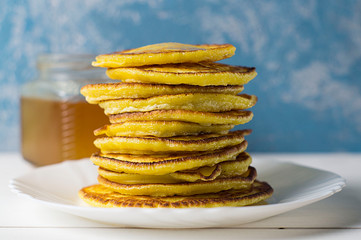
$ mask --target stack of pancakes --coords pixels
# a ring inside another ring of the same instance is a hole
[[[252,160],[249,154],[245,152],[248,144],[244,137],[252,132],[248,130],[229,131],[236,125],[249,122],[253,116],[252,112],[245,110],[255,105],[257,97],[239,93],[243,90],[243,86],[257,75],[255,68],[232,66],[214,62],[234,55],[235,49],[231,44],[191,45],[176,43],[161,43],[115,53],[98,56],[92,66],[108,68],[107,74],[111,79],[122,80],[118,83],[91,84],[83,87],[81,92],[89,103],[96,104],[103,108],[111,123],[94,131],[97,138],[94,143],[101,151],[92,155],[90,159],[98,167],[98,184],[80,189],[79,196],[92,206],[103,207],[196,207],[241,206],[257,203],[269,197],[273,191],[267,183],[256,180],[256,169],[250,166]]]

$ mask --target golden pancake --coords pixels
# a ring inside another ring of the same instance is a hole
[[[200,63],[187,63],[177,64],[157,65],[127,68],[111,68],[106,71],[109,78],[119,80],[126,82],[156,83],[163,84],[185,84],[201,86],[218,85],[244,85],[256,77],[257,73],[254,67],[235,66],[211,62],[202,62]]]
[[[231,190],[214,193],[204,194],[189,196],[158,197],[142,196],[133,196],[121,194],[113,191],[99,184],[86,187],[80,190],[79,193],[80,198],[90,205],[96,207],[108,208],[125,207],[154,208],[189,208],[200,207],[204,208],[217,207],[237,207],[255,204],[267,199],[272,195],[273,191],[272,187],[265,182],[255,181],[251,189],[249,190]]]
[[[210,45],[208,44],[196,45],[184,44],[172,42],[164,43],[155,44],[133,49],[131,49],[113,53],[100,55],[96,57],[96,61],[92,63],[93,66],[98,67],[105,67],[109,68],[138,66],[159,64],[191,62],[212,61],[210,62],[217,61],[233,56],[235,52],[235,47],[229,44],[214,44]]]
[[[202,125],[223,124],[229,124],[233,125],[244,124],[252,120],[254,114],[250,111],[233,111],[213,113],[214,112],[204,112],[185,110],[155,110],[147,112],[141,112],[123,113],[119,114],[109,115],[109,119],[111,123],[119,123],[127,121],[138,121],[147,120],[151,119],[157,121],[180,121],[197,123]]]
[[[241,92],[245,88],[241,85],[227,86],[206,86],[204,87],[188,85],[175,85],[153,84],[131,83],[102,83],[98,84],[91,84],[84,86],[81,90],[81,94],[86,97],[87,102],[94,104],[106,100],[112,100],[122,98],[147,98],[155,96],[164,95],[178,94],[185,93],[219,93],[236,95]]]
[[[178,183],[171,183],[167,184],[163,183],[131,184],[124,184],[111,181],[106,179],[101,176],[98,176],[98,182],[102,185],[111,189],[116,192],[128,195],[137,195],[156,196],[161,197],[179,195],[185,196],[199,194],[209,193],[213,193],[226,190],[235,189],[247,189],[252,187],[252,184],[256,178],[257,174],[256,169],[252,167],[249,167],[247,172],[240,176],[235,176],[222,178],[218,178],[214,180],[210,181],[182,182]]]
[[[195,111],[216,112],[220,112],[234,110],[241,110],[249,108],[255,105],[257,101],[257,97],[253,95],[242,94],[238,95],[207,93],[189,93],[185,94],[165,95],[141,99],[122,99],[105,101],[98,104],[99,106],[105,110],[105,114],[115,114],[127,112],[143,112],[155,110],[165,110],[178,109]]]
[[[133,137],[145,136],[168,137],[186,135],[197,135],[201,133],[208,133],[227,134],[235,125],[212,125],[208,126],[202,125],[195,123],[175,121],[131,121],[127,122],[119,123],[107,125],[94,131],[95,136],[105,135],[110,136],[135,136]]]
[[[99,175],[111,181],[120,183],[125,184],[134,184],[157,183],[170,183],[185,182],[206,181],[210,181],[215,179],[218,177],[222,178],[227,177],[238,176],[244,174],[247,170],[252,161],[251,157],[247,154],[244,154],[243,157],[239,157],[235,160],[226,161],[216,164],[212,166],[206,166],[195,169],[175,172],[163,175],[152,175],[136,174],[120,172],[116,172],[112,171],[99,167],[98,171]]]
[[[116,182],[124,184],[141,184],[160,183],[164,183],[162,184],[168,183],[191,182],[195,182],[186,180],[191,180],[197,178],[199,181],[202,176],[205,180],[209,177],[213,178],[213,181],[219,175],[221,171],[220,167],[214,166],[210,168],[210,175],[206,176],[202,175],[203,176],[198,175],[198,176],[195,175],[190,177],[185,174],[180,173],[179,178],[171,176],[174,174],[158,175],[144,175],[138,174],[120,173],[111,171],[101,168],[98,169],[99,175],[106,179],[110,181]]]
[[[247,141],[243,141],[242,143],[237,145],[210,152],[197,152],[180,155],[176,155],[172,153],[165,155],[138,155],[116,154],[94,154],[89,158],[94,164],[103,168],[114,171],[147,175],[163,175],[179,171],[207,166],[211,166],[218,163],[225,161],[233,160],[237,158],[245,158],[246,156],[240,153],[245,151],[247,147]]]
[[[249,134],[251,130],[240,130],[238,131],[234,131],[224,135],[214,134],[205,134],[194,136],[172,137],[168,138],[148,137],[103,137],[97,138],[94,142],[95,146],[100,149],[102,153],[124,153],[137,154],[135,153],[144,154],[151,154],[155,152],[182,152],[205,151],[212,151],[226,147],[236,145],[242,143],[244,139],[244,135]]]

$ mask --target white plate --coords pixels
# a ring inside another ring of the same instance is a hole
[[[333,173],[284,162],[254,160],[254,165],[258,172],[259,179],[266,181],[274,188],[274,195],[267,201],[267,205],[239,207],[173,209],[111,208],[113,209],[89,207],[78,198],[78,191],[83,187],[96,183],[96,167],[87,159],[75,161],[69,161],[36,169],[27,174],[12,180],[9,185],[12,190],[20,195],[40,202],[50,207],[75,215],[102,222],[120,226],[133,227],[162,228],[193,228],[216,227],[229,227],[263,219],[295,209],[312,203],[330,196],[339,191],[345,186],[345,180],[339,176]]]

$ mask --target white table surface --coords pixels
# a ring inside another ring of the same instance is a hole
[[[32,165],[23,160],[19,153],[0,153],[0,240],[15,239],[38,239],[85,239],[89,240],[96,239],[155,239],[159,240],[168,239],[281,239],[361,239],[361,154],[340,153],[336,154],[252,154],[255,162],[259,159],[271,159],[284,160],[337,173],[346,179],[347,185],[342,191],[324,200],[290,212],[260,221],[243,225],[236,228],[190,229],[149,229],[121,228],[102,224],[47,208],[37,202],[22,198],[11,192],[8,186],[10,179],[17,177],[34,169]]]

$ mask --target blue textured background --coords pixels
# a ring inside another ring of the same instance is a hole
[[[187,43],[231,43],[237,47],[236,55],[225,62],[236,65],[256,66],[259,76],[246,86],[245,92],[259,96],[259,102],[253,109],[255,116],[253,121],[247,127],[253,128],[254,132],[249,138],[249,150],[261,152],[268,151],[288,152],[361,151],[361,1],[262,1],[230,1],[221,0],[195,1],[137,0],[111,1],[93,0],[81,1],[77,0],[29,1],[0,0],[0,151],[13,151],[19,149],[19,86],[36,77],[35,62],[36,56],[41,53],[105,53],[154,43],[172,41]]]

